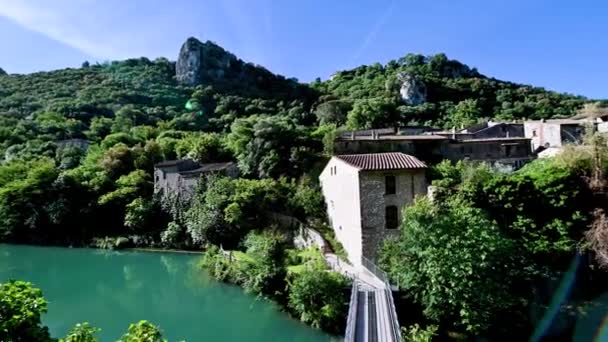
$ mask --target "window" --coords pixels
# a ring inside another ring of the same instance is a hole
[[[415,179],[413,174],[412,173],[410,182],[411,188],[411,198],[413,202],[415,195]]]
[[[532,136],[535,137],[537,136],[537,134],[536,130],[533,130],[532,132]]]
[[[385,176],[385,193],[386,195],[395,194],[396,192],[396,179],[394,175],[389,175]]]
[[[512,146],[510,145],[506,145],[505,148],[505,154],[507,157],[511,156],[511,150]]]
[[[397,206],[387,206],[385,209],[385,216],[386,228],[389,229],[394,229],[398,228],[398,210]]]

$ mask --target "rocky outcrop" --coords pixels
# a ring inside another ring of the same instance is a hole
[[[404,72],[398,74],[397,77],[398,82],[401,84],[399,92],[403,102],[409,105],[418,105],[426,102],[427,91],[424,82],[413,75],[409,73]]]
[[[239,62],[235,56],[214,43],[208,41],[204,43],[190,36],[182,46],[176,64],[176,79],[181,84],[193,86],[204,83],[210,83],[224,77],[226,73],[234,64]]]

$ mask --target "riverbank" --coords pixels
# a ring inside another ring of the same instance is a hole
[[[122,249],[120,250],[133,251],[147,252],[156,253],[174,253],[185,254],[200,255],[200,256],[204,255],[204,251],[180,250],[182,249],[169,249],[155,248],[139,247],[136,247],[132,248],[128,248]]]

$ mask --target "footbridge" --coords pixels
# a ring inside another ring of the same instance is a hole
[[[330,262],[330,266],[351,278],[353,282],[345,334],[345,342],[401,342],[400,328],[397,317],[391,287],[386,274],[368,259],[363,258],[361,267],[340,265],[340,261],[336,258],[335,262]]]

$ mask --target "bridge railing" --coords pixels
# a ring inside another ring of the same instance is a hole
[[[350,301],[349,306],[349,310],[346,324],[345,339],[346,342],[354,342],[356,334],[357,315],[358,303],[358,286],[356,278],[353,280],[353,284],[352,288]]]
[[[391,325],[391,330],[392,336],[394,341],[401,341],[401,335],[400,326],[398,320],[394,303],[394,299],[392,293],[392,288],[389,281],[388,275],[381,269],[377,266],[370,260],[362,256],[362,263],[363,267],[373,274],[385,283],[385,290],[386,297],[388,301],[388,306]]]

